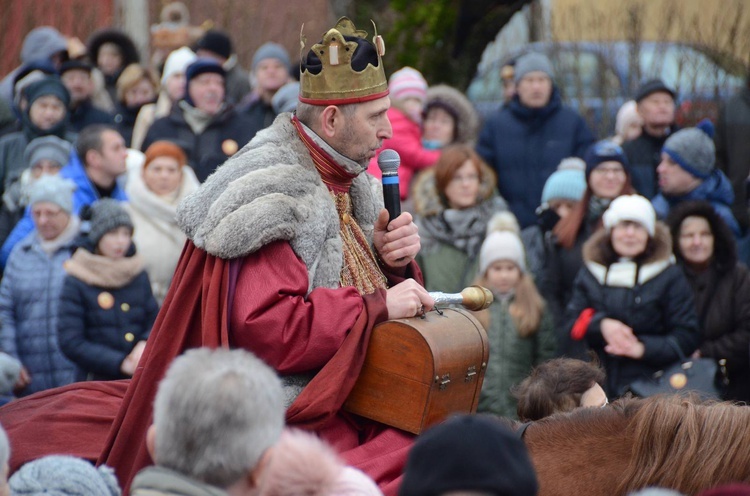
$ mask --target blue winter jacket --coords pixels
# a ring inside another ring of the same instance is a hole
[[[487,120],[480,134],[477,151],[497,173],[499,193],[507,202],[523,228],[533,225],[536,221],[535,211],[541,201],[541,194],[546,180],[556,169],[562,159],[573,156],[582,157],[587,148],[594,142],[594,137],[581,116],[571,109],[562,105],[559,91],[554,88],[550,101],[545,107],[534,109],[523,106],[516,95],[510,102]]]
[[[72,150],[68,164],[60,172],[61,177],[69,179],[77,185],[73,198],[73,213],[78,215],[84,206],[90,205],[100,199],[98,192],[86,175],[84,167],[76,152]],[[26,207],[24,215],[15,226],[0,249],[0,267],[4,268],[7,263],[8,257],[14,246],[22,239],[35,230],[30,207]],[[110,198],[125,202],[128,198],[123,188],[117,182]]]
[[[41,250],[39,238],[34,232],[25,238],[13,249],[0,286],[0,344],[2,350],[20,360],[30,373],[31,383],[19,394],[23,396],[72,383],[75,379],[76,366],[63,355],[58,345],[57,332],[58,305],[65,275],[63,264],[71,255],[72,245],[61,246],[51,257]]]
[[[737,238],[741,235],[740,227],[731,210],[734,199],[734,191],[728,178],[721,170],[715,169],[709,177],[693,190],[681,196],[669,196],[659,192],[651,201],[658,218],[665,219],[671,208],[682,202],[689,201],[708,201],[714,208],[716,212],[729,226]]]

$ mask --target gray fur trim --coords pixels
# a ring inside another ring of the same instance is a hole
[[[233,259],[249,255],[271,242],[282,240],[288,241],[294,251],[307,266],[310,291],[316,287],[338,287],[343,260],[342,243],[339,234],[339,218],[327,187],[323,184],[306,147],[299,138],[288,114],[280,114],[271,126],[258,133],[254,139],[216,170],[198,190],[184,199],[177,209],[178,224],[197,247],[223,259]],[[354,215],[368,239],[372,241],[373,226],[382,205],[379,182],[363,172],[354,179],[350,192]]]
[[[458,117],[456,140],[459,143],[472,145],[476,143],[479,130],[479,118],[477,113],[473,106],[466,96],[458,90],[447,85],[443,84],[429,87],[427,91],[426,107],[437,101],[450,108],[455,112]]]

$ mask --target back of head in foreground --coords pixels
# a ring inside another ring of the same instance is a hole
[[[481,415],[458,415],[432,428],[418,437],[409,454],[402,484],[399,492],[400,496],[438,496],[450,494],[472,494],[492,496],[535,496],[538,491],[538,484],[532,463],[523,441],[495,418]]]
[[[154,405],[154,424],[148,434],[149,447],[156,464],[201,482],[220,488],[227,488],[253,473],[267,449],[278,441],[284,424],[284,409],[281,383],[272,369],[252,354],[243,350],[214,349],[201,348],[188,351],[173,362],[159,386]]]

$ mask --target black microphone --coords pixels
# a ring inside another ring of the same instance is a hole
[[[399,185],[398,168],[400,164],[400,156],[395,150],[389,149],[384,149],[377,158],[378,165],[382,173],[382,181],[384,204],[389,214],[389,222],[398,217],[401,213],[401,209]]]

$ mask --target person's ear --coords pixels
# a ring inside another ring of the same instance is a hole
[[[94,150],[95,149],[91,149],[86,152],[85,156],[85,160],[84,167],[98,165],[101,156],[98,151]]]
[[[146,444],[147,450],[153,461],[155,461],[155,450],[156,432],[156,428],[153,423],[147,430],[146,439]]]
[[[264,451],[255,467],[247,474],[247,482],[249,487],[254,488],[260,487],[266,468],[270,461],[274,449],[273,445]]]
[[[340,109],[334,105],[329,105],[321,112],[319,123],[323,138],[333,138],[343,125],[344,117]]]

